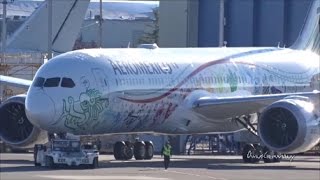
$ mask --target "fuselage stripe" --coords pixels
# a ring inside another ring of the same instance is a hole
[[[137,100],[120,97],[118,97],[122,100],[134,103],[149,103],[160,100],[168,96],[177,90],[183,85],[190,79],[197,74],[203,70],[209,67],[214,65],[226,63],[230,63],[230,60],[236,58],[244,57],[252,55],[256,55],[262,53],[281,50],[281,49],[274,48],[272,49],[266,49],[254,50],[237,54],[226,57],[225,58],[216,60],[210,61],[200,66],[192,72],[185,78],[173,88],[169,90],[165,93],[159,96],[151,98],[145,99],[139,99]],[[233,62],[231,63],[239,64],[243,64],[255,66],[255,64],[246,62]]]

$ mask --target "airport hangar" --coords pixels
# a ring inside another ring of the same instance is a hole
[[[159,47],[214,47],[226,45],[230,47],[253,46],[274,46],[287,47],[293,44],[300,31],[306,16],[309,7],[312,0],[159,0]],[[104,32],[102,45],[107,48],[122,47],[127,47],[129,41],[132,47],[137,47],[139,36],[142,36],[151,22],[147,19],[136,19],[131,21],[113,21],[113,24],[109,23],[105,21],[103,26]],[[98,26],[93,26],[89,28],[82,28],[81,32],[84,41],[90,42],[97,39]],[[91,20],[86,20],[84,24],[92,24]],[[121,37],[117,43],[115,37]],[[124,25],[119,26],[114,23],[119,23]]]
[[[248,46],[289,46],[294,42],[300,31],[310,4],[312,0],[159,0],[159,47],[215,47],[223,45],[224,40],[229,47]],[[150,18],[135,18],[131,19],[122,19],[113,20],[113,23],[107,20],[103,21],[103,41],[102,46],[108,48],[127,47],[129,41],[137,46],[137,39],[142,35],[150,22]],[[84,40],[90,42],[97,39],[98,25],[94,25],[94,19],[85,19],[83,26],[80,30]],[[18,25],[12,25],[15,27],[9,27],[8,31],[16,29]],[[98,15],[98,10],[94,10],[93,16]],[[221,9],[224,9],[223,16],[220,19]],[[115,37],[121,38],[117,42]],[[221,28],[220,24],[225,24]],[[125,28],[126,31],[120,30]]]
[[[225,41],[229,47],[250,46],[276,46],[287,47],[293,44],[299,33],[305,19],[311,0],[187,0],[183,1],[179,0],[160,0],[160,35],[159,47],[215,47],[223,45]],[[220,31],[219,24],[224,24]],[[224,14],[221,19],[220,13]],[[224,8],[224,12],[219,11]]]

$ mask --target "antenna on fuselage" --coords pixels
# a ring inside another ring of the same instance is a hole
[[[280,42],[278,42],[277,47],[278,48],[280,48]]]
[[[227,47],[227,43],[229,43],[227,41],[223,41],[223,47]]]

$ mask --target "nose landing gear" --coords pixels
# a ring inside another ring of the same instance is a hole
[[[61,139],[67,139],[67,133],[54,133],[48,132],[48,139],[49,143],[50,141],[58,138]]]

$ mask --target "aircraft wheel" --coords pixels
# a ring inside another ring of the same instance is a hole
[[[115,159],[118,160],[124,160],[125,158],[124,159],[124,154],[125,146],[126,146],[124,142],[123,141],[119,141],[115,143],[113,151]]]
[[[274,156],[275,155],[273,159],[273,162],[281,162],[282,158],[281,153],[277,152],[274,152]]]
[[[126,160],[128,160],[132,159],[133,155],[133,147],[132,143],[131,143],[128,141],[126,141],[125,144],[126,145],[125,150],[125,154],[124,155]]]
[[[255,147],[254,151],[255,157],[254,155],[253,162],[253,163],[257,163],[262,159],[263,155],[263,150],[262,146],[261,146],[258,144],[254,144],[254,149]]]
[[[262,149],[260,145],[246,144],[243,149],[242,155],[243,159],[244,162],[247,163],[257,163],[259,162],[262,155]]]
[[[39,163],[37,163],[37,156],[39,147],[38,149],[38,145],[39,146],[37,143],[35,146],[34,144],[34,165],[37,166],[41,166],[41,164]]]
[[[246,144],[243,148],[242,153],[242,157],[244,162],[247,163],[251,163],[251,153],[254,148],[252,144]]]
[[[272,163],[273,161],[274,151],[269,150],[267,147],[264,147],[263,150],[263,161],[266,163]]]
[[[134,156],[136,160],[140,160],[144,159],[146,152],[145,143],[142,141],[138,142],[135,142],[134,145]]]
[[[264,147],[263,150],[263,160],[265,163],[280,162],[281,160],[281,154],[274,151],[270,150],[266,147]]]
[[[153,158],[154,152],[154,147],[152,141],[145,141],[145,150],[146,148],[145,155],[145,159],[150,160]]]
[[[34,165],[37,167],[41,166],[41,164],[36,162],[34,162]]]

